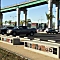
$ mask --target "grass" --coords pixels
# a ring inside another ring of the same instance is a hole
[[[0,60],[29,60],[28,58],[26,59],[27,58],[20,55],[18,55],[15,53],[10,51],[3,48],[0,48]]]

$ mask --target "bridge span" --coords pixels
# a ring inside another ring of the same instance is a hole
[[[17,7],[18,8],[22,10],[27,8],[34,7],[40,5],[47,4],[47,0],[38,0],[40,1],[35,1],[27,2],[19,4],[18,4],[11,6],[6,7],[1,9],[2,14],[3,13],[12,11],[16,11]]]

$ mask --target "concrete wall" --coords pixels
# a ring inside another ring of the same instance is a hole
[[[54,43],[41,41],[42,42],[38,41],[39,42],[35,41],[26,41],[24,44],[24,48],[30,50],[34,52],[40,53],[51,57],[58,58],[59,58],[59,46],[58,45]],[[26,42],[28,46],[26,48]]]

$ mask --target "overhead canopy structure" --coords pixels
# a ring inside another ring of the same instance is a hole
[[[17,4],[13,6],[9,6],[1,9],[1,11],[2,13],[12,11],[16,10],[18,8],[22,9],[23,8],[27,8],[36,6],[44,4],[47,4],[47,0],[38,0],[30,2],[26,2],[19,4]]]

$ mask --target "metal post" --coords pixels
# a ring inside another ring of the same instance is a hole
[[[40,18],[38,21],[38,29],[39,27],[39,22]]]
[[[41,30],[42,28],[42,20],[43,20],[41,15]]]

